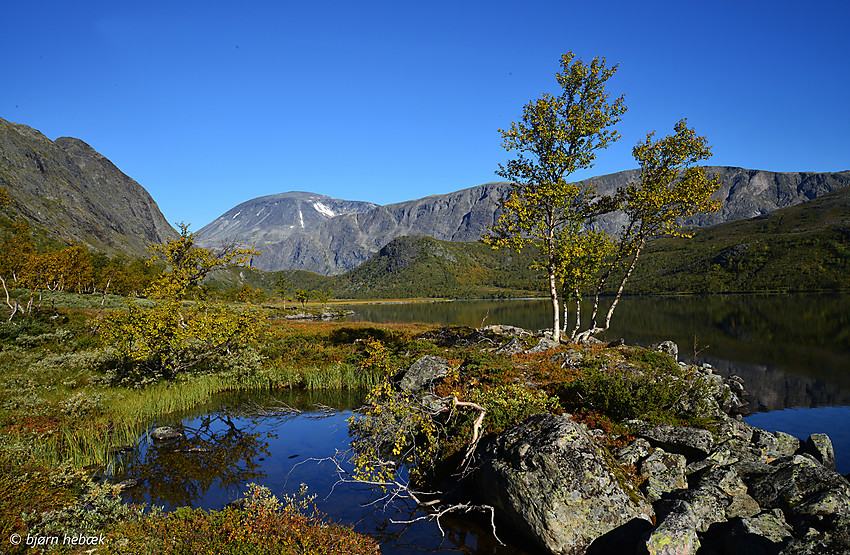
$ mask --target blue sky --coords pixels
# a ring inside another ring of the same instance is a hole
[[[524,104],[544,92],[558,92],[554,77],[561,54],[569,50],[588,61],[599,54],[620,68],[608,85],[613,96],[625,95],[629,110],[618,127],[623,139],[598,155],[595,167],[574,176],[578,179],[632,168],[631,148],[651,130],[664,135],[683,117],[714,146],[711,164],[781,171],[837,171],[850,169],[850,10],[844,2],[727,1],[701,2],[482,2],[261,2],[257,1],[13,2],[0,1],[1,37],[0,117],[36,128],[50,138],[74,136],[87,142],[151,192],[169,222],[188,221],[195,231],[233,206],[254,197],[297,189],[384,204],[452,191],[496,180],[497,165],[507,160],[498,131],[520,117]]]

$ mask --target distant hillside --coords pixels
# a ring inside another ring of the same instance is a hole
[[[850,188],[842,188],[805,203],[777,210],[766,215],[695,230],[692,239],[672,238],[659,239],[648,244],[627,287],[627,293],[644,294],[673,292],[700,293],[774,291],[850,290]]]
[[[166,238],[176,237],[177,233],[167,222],[154,201],[145,189],[84,142],[67,136],[51,141],[39,132],[24,125],[12,123],[0,118],[0,185],[9,191],[12,202],[11,209],[59,240],[78,242],[100,250],[141,256],[149,244],[163,242]]]
[[[498,201],[509,192],[510,183],[494,182],[450,193],[338,215],[298,229],[292,217],[274,216],[275,206],[265,205],[268,211],[256,216],[249,211],[233,209],[214,222],[219,227],[229,214],[230,219],[251,218],[250,225],[230,224],[233,229],[240,229],[235,235],[245,243],[256,243],[264,252],[255,261],[256,267],[268,270],[301,269],[324,274],[338,274],[357,267],[393,239],[400,236],[425,235],[446,241],[475,241],[498,219]],[[723,207],[718,213],[698,216],[685,223],[691,225],[704,226],[766,214],[781,207],[796,205],[834,190],[850,185],[850,171],[827,173],[782,173],[727,167],[709,167],[709,173],[720,176],[722,186],[717,196],[723,200]],[[637,170],[630,170],[591,179],[600,193],[611,194],[636,178]],[[621,214],[615,213],[603,218],[598,225],[611,232],[617,232],[623,223]],[[201,239],[206,242],[211,224],[202,230]],[[287,223],[281,224],[275,224],[276,218]]]

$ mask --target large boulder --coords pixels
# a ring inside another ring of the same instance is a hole
[[[532,416],[492,439],[483,447],[476,479],[482,501],[493,506],[516,527],[536,541],[539,547],[558,554],[580,554],[608,549],[604,546],[635,544],[649,527],[654,515],[652,506],[623,475],[620,467],[610,454],[594,442],[583,427],[566,416],[543,413]]]
[[[638,433],[638,435],[648,440],[650,444],[671,453],[676,453],[684,455],[690,459],[701,459],[708,455],[714,447],[714,439],[710,431],[686,426],[660,425]]]
[[[420,391],[426,387],[432,382],[440,378],[445,377],[451,368],[446,360],[441,357],[426,355],[416,360],[402,375],[399,384],[400,390],[413,392]]]
[[[773,472],[759,477],[751,478],[748,484],[749,492],[763,508],[778,508],[788,512],[795,517],[837,515],[850,516],[850,482],[838,473],[820,464],[807,456],[796,456],[780,459],[771,464]]]

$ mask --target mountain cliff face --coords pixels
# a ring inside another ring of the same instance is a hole
[[[265,211],[243,224],[231,224],[232,237],[246,243],[255,243],[264,252],[254,263],[259,268],[269,270],[292,269],[307,270],[327,275],[338,274],[358,266],[397,236],[426,235],[445,241],[475,241],[498,219],[499,200],[510,191],[510,183],[494,182],[447,194],[351,212],[327,218],[299,229],[290,211],[288,216],[277,216]],[[719,213],[697,216],[687,221],[687,225],[704,226],[766,214],[781,207],[792,206],[850,184],[850,171],[831,173],[781,173],[730,167],[708,167],[709,173],[720,176],[722,186],[716,195],[724,201]],[[600,194],[612,194],[638,177],[637,169],[591,179]],[[224,237],[227,217],[234,220],[240,208],[255,201],[249,201],[230,211],[202,230],[199,235],[200,242],[208,242],[215,238],[210,229]],[[598,223],[604,229],[615,234],[623,224],[622,214],[615,213],[602,218]],[[263,199],[289,195],[310,195],[306,193],[287,193]],[[275,218],[280,218],[285,229],[274,225]],[[272,213],[274,206],[265,204]]]
[[[155,202],[143,187],[123,173],[107,159],[78,138],[62,137],[53,142],[39,132],[27,126],[0,119],[0,186],[9,190],[13,210],[35,225],[42,227],[58,239],[77,242],[110,252],[143,255],[148,244],[159,243],[178,234],[168,223]]]

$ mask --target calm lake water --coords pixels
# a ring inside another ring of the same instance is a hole
[[[126,456],[126,476],[140,480],[141,486],[125,491],[126,499],[173,508],[181,505],[218,509],[242,495],[246,484],[254,481],[270,488],[277,495],[296,492],[303,481],[317,497],[315,503],[329,520],[348,524],[379,539],[384,553],[523,553],[519,542],[501,547],[493,539],[486,525],[444,518],[445,538],[431,521],[396,525],[391,521],[410,521],[423,513],[401,501],[383,503],[374,489],[340,482],[334,464],[318,461],[348,448],[347,419],[361,402],[360,393],[316,394],[277,392],[265,395],[223,395],[206,406],[152,425],[182,425],[187,438],[174,445],[156,446],[143,437],[134,452]],[[605,339],[625,338],[628,344],[647,345],[670,338],[680,346],[680,360],[711,363],[722,374],[736,374],[745,379],[753,412],[747,421],[764,429],[785,431],[803,439],[816,432],[828,433],[833,440],[840,473],[850,472],[850,295],[798,295],[790,296],[731,296],[622,299]],[[356,306],[353,319],[375,322],[420,321],[476,326],[499,323],[534,329],[549,327],[549,301],[474,301]],[[284,410],[287,406],[304,411],[298,415]],[[334,407],[333,411],[319,410],[318,405]]]
[[[834,444],[840,472],[850,474],[850,294],[812,294],[808,295],[737,295],[623,298],[613,316],[611,329],[600,337],[607,340],[624,338],[628,344],[647,346],[668,339],[678,343],[680,360],[711,364],[724,376],[734,374],[743,378],[750,393],[750,410],[755,413],[745,419],[752,424],[772,431],[781,430],[805,440],[810,433],[828,433]],[[497,323],[514,325],[533,330],[551,328],[551,303],[547,300],[475,300],[446,302],[351,306],[357,312],[350,319],[377,322],[406,321],[440,322],[474,327]],[[586,324],[592,307],[585,301],[583,309]],[[571,304],[570,311],[573,322],[575,306]],[[603,309],[611,301],[603,301]]]

